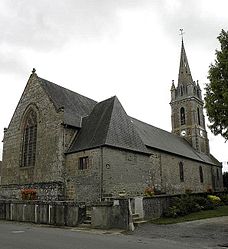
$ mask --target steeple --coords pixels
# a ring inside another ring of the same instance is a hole
[[[185,138],[197,151],[202,153],[209,154],[209,144],[206,131],[204,115],[203,110],[203,101],[200,86],[197,80],[197,83],[193,81],[187,57],[185,50],[183,38],[183,30],[181,29],[182,40],[181,43],[181,48],[180,63],[177,88],[175,86],[174,81],[172,81],[171,92],[171,101],[170,103],[172,111],[172,133],[176,134]]]
[[[178,79],[178,83],[176,89],[174,82],[172,82],[171,91],[172,101],[174,101],[178,99],[184,99],[187,97],[194,97],[198,99],[198,100],[202,102],[202,99],[201,90],[197,80],[197,85],[193,80],[185,49],[184,45],[183,36],[183,30],[181,30],[182,39],[181,44],[181,48],[180,61]]]
[[[183,38],[182,36],[181,52],[180,59],[179,73],[178,80],[178,86],[181,85],[181,84],[186,86],[190,84],[193,84],[193,81],[190,69],[188,62],[187,56],[185,50]]]

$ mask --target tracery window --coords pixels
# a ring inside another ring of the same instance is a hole
[[[184,125],[185,123],[185,111],[184,107],[181,107],[180,112],[180,117],[181,125]]]
[[[37,132],[37,115],[36,113],[32,108],[27,114],[25,118],[23,129],[23,136],[22,155],[21,166],[24,167],[30,167],[35,165],[36,153]]]

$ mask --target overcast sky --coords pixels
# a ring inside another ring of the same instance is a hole
[[[228,0],[63,0],[19,0],[0,0],[0,139],[3,139],[3,129],[8,125],[28,79],[33,67],[35,67],[39,76],[98,101],[117,95],[127,113],[136,118],[171,132],[170,86],[173,79],[177,85],[180,54],[181,40],[179,33],[180,28],[184,29],[184,35],[185,47],[192,74],[194,80],[198,80],[202,89],[206,86],[209,65],[215,61],[215,49],[220,47],[216,38],[222,29],[228,31]],[[211,153],[220,161],[228,161],[228,145],[222,137],[216,137],[209,133]],[[2,151],[2,143],[0,149],[0,160]]]

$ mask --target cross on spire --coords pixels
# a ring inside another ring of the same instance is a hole
[[[180,29],[179,29],[181,37],[182,35],[182,39],[183,41],[183,36],[185,32],[184,31],[182,28]]]

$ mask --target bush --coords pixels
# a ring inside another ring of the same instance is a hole
[[[172,203],[171,208],[170,206],[164,214],[164,216],[168,217],[172,217],[183,216],[193,212],[196,212],[201,210],[201,206],[196,202],[195,202],[194,198],[188,195],[184,196],[180,197],[182,198],[175,198]]]
[[[219,195],[219,197],[221,200],[221,201],[224,205],[228,205],[228,194],[223,194]]]
[[[211,210],[215,208],[214,204],[206,198],[204,197],[200,197],[200,196],[198,197],[194,197],[194,201],[200,206],[202,210]]]
[[[213,209],[221,203],[220,197],[209,195],[208,198],[202,197],[195,197],[187,195],[185,195],[179,198],[174,198],[172,202],[170,207],[165,211],[163,215],[166,217],[171,217],[176,218],[174,217],[182,216],[195,212],[202,210],[209,210]],[[228,201],[228,194],[227,196],[226,195]]]
[[[221,200],[218,196],[212,195],[208,195],[208,197],[207,197],[211,203],[215,205],[216,206],[220,205],[221,204]]]
[[[176,206],[172,206],[170,207],[165,211],[163,215],[166,217],[168,217],[175,218],[179,216],[180,211],[181,210],[176,207]]]

